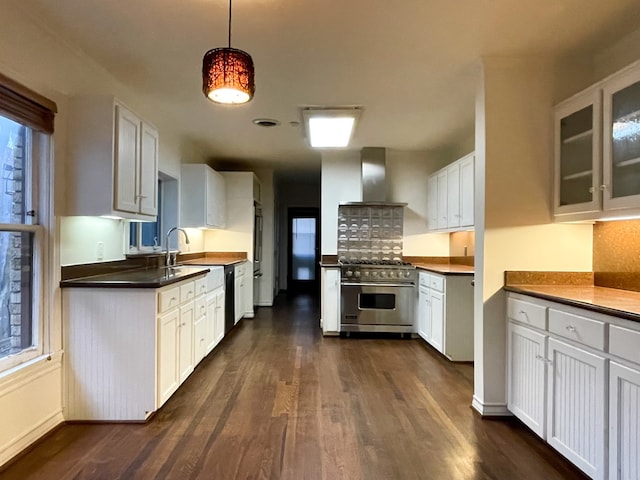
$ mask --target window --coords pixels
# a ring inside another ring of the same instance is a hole
[[[0,169],[2,175],[0,184],[0,371],[9,368],[43,353],[44,321],[48,296],[44,293],[46,261],[46,247],[48,212],[38,207],[51,205],[48,184],[40,179],[48,178],[50,134],[53,130],[53,117],[55,105],[0,75]]]
[[[146,252],[153,251],[155,246],[157,250],[166,249],[164,233],[172,226],[178,225],[177,199],[178,195],[178,180],[159,171],[158,178],[157,199],[158,211],[157,222],[131,222],[129,228],[129,248],[131,253],[138,252]]]

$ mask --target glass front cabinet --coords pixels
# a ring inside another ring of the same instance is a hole
[[[602,207],[602,195],[600,194],[602,157],[601,152],[601,89],[595,88],[577,95],[557,106],[555,112],[555,131],[556,135],[555,154],[555,216],[578,213],[599,212]]]
[[[640,208],[640,66],[634,69],[624,71],[603,85],[603,108],[604,140],[603,144],[604,200],[603,206],[605,210],[613,210],[625,208]]]
[[[555,155],[554,188],[554,216],[557,221],[572,220],[586,220],[640,213],[640,63],[631,66],[561,103],[555,107]]]

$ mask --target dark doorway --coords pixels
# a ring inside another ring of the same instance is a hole
[[[288,267],[287,290],[294,292],[302,292],[317,293],[319,289],[319,242],[320,238],[319,225],[319,208],[303,208],[293,207],[288,209]]]

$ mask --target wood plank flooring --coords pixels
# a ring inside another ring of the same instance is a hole
[[[279,296],[273,308],[259,308],[255,320],[244,320],[198,368],[181,388],[147,424],[82,424],[64,425],[0,473],[2,479],[178,479],[395,480],[403,479],[465,480],[473,479],[522,480],[583,479],[587,478],[515,420],[483,420],[471,410],[473,372],[470,364],[452,364],[418,340],[322,337],[318,326],[319,310],[315,299],[303,295],[294,297]]]

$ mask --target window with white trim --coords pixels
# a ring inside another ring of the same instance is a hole
[[[55,105],[45,100],[46,107],[37,102],[40,97],[0,75],[0,215],[0,372],[42,354],[44,350],[44,321],[48,297],[45,293],[47,259],[48,215],[46,209],[50,204],[48,173],[51,137]]]

